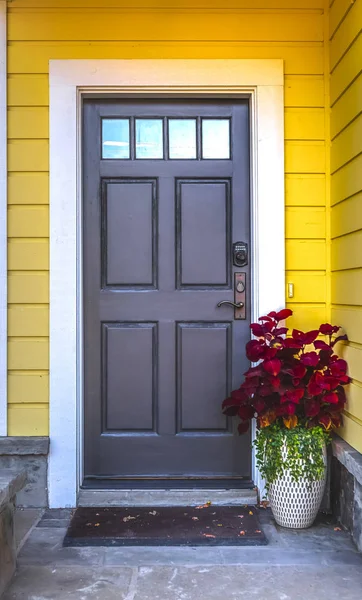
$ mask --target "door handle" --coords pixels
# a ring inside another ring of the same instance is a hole
[[[229,305],[235,308],[236,309],[240,309],[244,307],[244,303],[242,302],[235,303],[230,301],[224,300],[225,301],[220,301],[217,305],[218,308],[222,306],[223,305]]]

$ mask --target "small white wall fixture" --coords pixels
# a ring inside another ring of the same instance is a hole
[[[50,424],[49,501],[51,507],[75,507],[82,474],[82,410],[83,404],[82,381],[82,306],[81,285],[82,277],[81,126],[81,98],[90,94],[136,97],[140,95],[157,98],[175,96],[187,98],[196,96],[250,98],[251,128],[251,219],[252,319],[256,320],[259,315],[283,307],[285,300],[284,201],[284,117],[283,94],[283,60],[154,60],[50,60]],[[273,263],[270,262],[270,234],[273,230]],[[254,482],[260,485],[259,475],[253,462]]]

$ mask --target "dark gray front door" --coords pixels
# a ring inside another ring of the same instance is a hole
[[[85,485],[96,487],[121,484],[128,478],[140,481],[167,479],[170,486],[173,480],[193,478],[200,483],[213,480],[224,486],[226,479],[243,480],[250,478],[250,436],[237,436],[234,422],[221,413],[221,403],[231,389],[241,383],[242,374],[248,367],[244,352],[245,343],[249,337],[250,294],[249,266],[233,266],[233,242],[249,242],[249,114],[247,102],[217,101],[104,101],[88,100],[83,105],[83,142],[84,386],[84,451]],[[229,305],[216,306],[222,300],[234,301],[234,273],[246,273],[246,320],[234,320],[234,309]]]

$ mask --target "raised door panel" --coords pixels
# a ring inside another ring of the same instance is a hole
[[[103,287],[142,288],[156,287],[157,275],[157,203],[156,180],[124,180],[116,181],[105,181],[103,185],[102,224],[102,239]]]
[[[178,180],[176,187],[176,231],[177,263],[176,268],[177,288],[189,288],[200,289],[220,287],[230,287],[231,276],[230,243],[231,216],[230,211],[230,180],[203,180]]]
[[[177,323],[177,368],[176,379],[177,383],[178,431],[183,432],[195,431],[200,432],[227,432],[229,424],[227,419],[220,410],[220,400],[229,394],[231,382],[231,323]]]
[[[137,432],[146,431],[150,432],[156,430],[157,412],[157,358],[158,354],[157,343],[157,323],[102,323],[102,330],[102,364],[103,432]]]

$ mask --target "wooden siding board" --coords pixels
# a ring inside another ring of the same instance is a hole
[[[354,270],[340,271],[332,273],[331,278],[331,300],[333,304],[350,305],[361,306],[362,275],[362,268]]]
[[[329,29],[330,37],[332,37],[338,27],[345,16],[352,7],[352,4],[351,0],[335,0],[332,5],[329,12]]]
[[[158,58],[231,59],[284,59],[284,74],[321,75],[324,71],[324,56],[322,44],[298,44],[248,43],[242,42],[228,43],[222,42],[180,43],[115,42],[89,42],[39,42],[9,43],[8,50],[8,73],[23,73],[48,74],[49,59],[145,59]]]
[[[48,171],[49,167],[49,144],[48,140],[20,139],[22,140],[10,140],[8,144],[8,171]]]
[[[324,92],[324,77],[320,75],[311,76],[301,75],[286,75],[284,81],[285,107],[317,107],[324,108],[325,101]]]
[[[47,337],[49,334],[49,309],[48,305],[18,305],[10,304],[8,311],[8,333],[10,337]]]
[[[330,97],[332,106],[348,87],[359,75],[361,71],[361,62],[360,58],[362,55],[362,36],[361,34],[340,61],[333,71],[330,84]]]
[[[286,141],[285,148],[285,173],[325,173],[326,161],[325,146],[324,142],[291,141]]]
[[[309,108],[286,108],[285,113],[285,140],[325,140],[325,135],[324,109],[318,108],[311,109]]]
[[[9,338],[8,351],[8,366],[9,370],[48,370],[49,366],[49,340],[46,338],[18,338]]]
[[[362,446],[361,425],[350,418],[346,415],[344,417],[344,425],[338,430],[338,434],[344,439],[358,451],[362,453]]]
[[[18,303],[41,304],[49,302],[49,273],[46,271],[42,272],[26,271],[10,271],[8,277],[8,303]]]
[[[362,422],[362,384],[355,382],[348,385],[347,396],[348,400],[347,401],[346,409],[348,413],[352,415],[358,419]]]
[[[8,139],[42,139],[49,137],[49,119],[47,107],[12,107],[8,109]]]
[[[320,324],[326,322],[328,311],[326,304],[311,305],[313,304],[302,304],[296,305],[288,302],[286,306],[294,310],[294,314],[288,320],[288,325],[293,328],[306,331],[312,330],[318,328]]]
[[[286,239],[314,239],[325,238],[326,234],[326,214],[324,208],[298,207],[286,207]]]
[[[326,202],[326,181],[324,173],[315,175],[311,174],[287,174],[285,178],[285,192],[286,206],[325,206]]]
[[[361,372],[360,368],[362,357],[362,346],[357,346],[349,344],[338,344],[337,349],[338,355],[342,357],[347,361],[348,365],[348,373],[350,377],[354,380],[359,381],[359,377],[361,376]]]
[[[360,230],[362,230],[362,191],[343,202],[331,207],[331,235],[332,239],[350,233]]]
[[[46,404],[49,402],[49,376],[47,372],[27,372],[11,371],[8,376],[8,400],[9,404],[43,403]]]
[[[326,274],[323,272],[313,272],[309,271],[305,272],[291,271],[286,271],[286,287],[289,283],[293,283],[294,289],[294,294],[293,298],[288,298],[288,292],[286,289],[286,295],[289,305],[297,304],[318,303],[325,304],[326,294]],[[299,312],[301,307],[296,306],[293,309]]]
[[[362,155],[360,155],[344,166],[331,176],[331,204],[333,205],[360,192],[362,189]]]
[[[341,21],[338,29],[332,38],[330,44],[330,61],[332,69],[344,54],[361,32],[362,14],[362,3],[358,0],[351,5],[351,9],[346,13],[343,21]]]
[[[300,13],[297,20],[294,15],[282,12],[278,13],[251,12],[199,11],[188,13],[181,11],[109,11],[105,10],[97,11],[96,15],[91,11],[58,11],[55,16],[54,11],[8,11],[8,41],[77,41],[118,41],[121,37],[123,41],[166,41],[171,39],[175,41],[209,41],[211,31],[213,41],[248,41],[323,42],[323,14]]]
[[[48,206],[9,205],[8,214],[8,237],[23,238],[46,238],[49,234],[49,221]]]
[[[8,435],[13,436],[47,436],[49,433],[49,411],[47,406],[43,404],[29,406],[22,404],[17,405],[13,404],[10,404],[8,410]]]
[[[362,113],[362,72],[361,74],[334,105],[331,111],[331,137],[333,138],[359,115]]]
[[[339,169],[345,164],[353,159],[357,156],[362,153],[362,114],[356,119],[333,140],[331,148],[331,169],[332,173]]]
[[[324,240],[286,240],[286,269],[295,271],[324,270],[326,269],[326,245]]]
[[[30,238],[10,238],[8,246],[8,266],[10,270],[14,271],[18,270],[23,271],[28,270],[35,271],[48,270],[49,266],[49,244],[48,239]]]
[[[31,8],[55,8],[58,12],[60,9],[79,8],[85,9],[94,8],[100,9],[111,8],[147,8],[151,9],[155,7],[166,9],[167,8],[178,8],[202,9],[219,8],[224,10],[241,9],[265,9],[269,10],[273,9],[278,10],[282,9],[292,11],[300,9],[305,10],[311,9],[317,11],[323,10],[325,6],[324,0],[294,0],[291,7],[291,0],[156,0],[117,0],[16,0],[16,8],[28,9]]]
[[[333,240],[332,239],[331,250],[331,265],[332,271],[336,270],[359,269],[362,265],[362,231],[358,231]]]
[[[331,312],[332,318],[332,322],[335,324],[340,325],[347,334],[350,341],[355,343],[362,344],[362,306],[332,306]]]
[[[32,73],[30,74],[20,74],[8,75],[7,87],[8,99],[8,106],[22,106],[26,107],[33,106],[49,106],[49,79],[47,74],[36,75]]]
[[[49,204],[49,176],[47,172],[15,172],[8,175],[8,204],[13,205],[26,204],[37,205]]]

